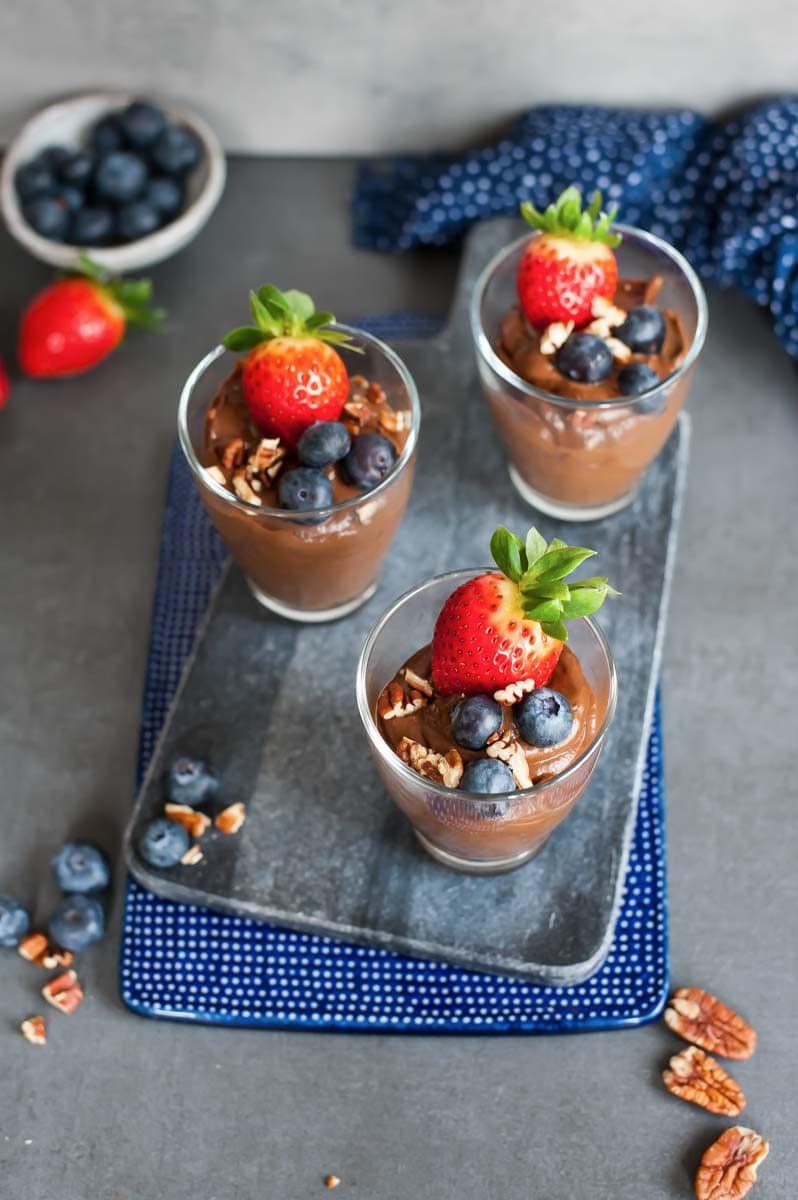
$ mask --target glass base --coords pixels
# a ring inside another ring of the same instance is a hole
[[[600,520],[624,509],[633,502],[639,492],[637,487],[604,504],[591,506],[583,506],[554,500],[536,491],[525,482],[511,464],[508,469],[511,481],[519,494],[529,505],[544,514],[561,520],[579,522]]]
[[[340,605],[321,610],[305,610],[289,606],[268,594],[255,584],[250,577],[245,576],[249,588],[256,600],[265,607],[280,616],[290,620],[305,623],[322,623],[337,620],[350,614],[364,604],[374,595],[377,585],[376,581],[357,597]]]
[[[460,872],[477,875],[490,875],[506,872],[521,866],[532,859],[542,848],[543,842],[530,850],[508,858],[485,860],[471,860],[458,857],[432,843],[415,828],[414,833],[421,846],[435,859],[444,865]]]

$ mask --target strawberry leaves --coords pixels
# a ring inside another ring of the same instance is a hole
[[[225,348],[234,352],[248,352],[263,342],[280,337],[313,337],[332,345],[347,345],[351,350],[360,351],[360,347],[353,344],[350,335],[342,331],[328,328],[336,319],[329,311],[316,311],[313,300],[306,293],[293,289],[283,292],[274,285],[268,284],[248,293],[253,324],[232,329],[221,341]]]
[[[606,577],[595,576],[566,583],[565,579],[596,551],[587,548],[569,546],[562,539],[554,538],[548,543],[535,528],[531,528],[524,542],[503,525],[494,530],[490,545],[493,558],[502,573],[518,586],[524,615],[539,622],[547,636],[563,641],[568,639],[566,621],[590,615],[600,608],[607,596],[621,594],[610,586]]]
[[[84,277],[111,296],[124,312],[126,324],[138,327],[148,331],[156,332],[160,330],[166,316],[166,310],[152,306],[152,285],[150,279],[128,280],[111,276],[108,271],[85,254],[80,254],[75,270],[68,273],[67,277]]]
[[[588,206],[583,209],[581,191],[573,185],[564,190],[555,202],[541,212],[529,201],[521,203],[521,216],[533,229],[558,236],[572,237],[579,240],[601,242],[612,248],[617,247],[623,238],[612,230],[612,224],[617,214],[617,206],[613,206],[606,212],[602,211],[602,196],[600,191],[594,192]]]

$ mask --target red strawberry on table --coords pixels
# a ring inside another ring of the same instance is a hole
[[[27,375],[38,378],[52,378],[79,374],[92,368],[114,351],[121,341],[129,324],[151,329],[160,325],[164,312],[150,307],[152,289],[149,280],[131,281],[110,278],[98,265],[82,255],[76,272],[60,279],[36,295],[22,315],[18,339],[18,357],[21,368]]]
[[[434,688],[443,694],[491,693],[517,681],[532,680],[537,688],[546,684],[552,675],[569,634],[565,621],[595,613],[608,595],[619,595],[602,576],[565,583],[566,577],[595,552],[587,548],[571,547],[556,537],[549,544],[535,528],[530,529],[525,542],[504,527],[497,528],[491,540],[491,552],[501,571],[482,574],[459,586],[446,601],[436,621],[432,640],[431,669]]]
[[[268,435],[278,437],[292,448],[303,432],[317,420],[334,421],[340,417],[349,392],[349,380],[345,364],[333,346],[350,343],[350,335],[328,327],[335,319],[332,313],[316,311],[312,299],[302,292],[291,290],[283,292],[271,284],[249,294],[254,325],[234,329],[223,340],[224,347],[235,352],[247,351],[242,373],[243,396],[254,421]]]
[[[577,328],[588,323],[593,318],[592,305],[597,296],[612,300],[617,286],[618,269],[613,249],[621,242],[621,235],[613,232],[611,226],[617,211],[614,206],[608,213],[601,212],[602,194],[595,192],[588,207],[583,210],[581,192],[573,186],[566,189],[554,203],[541,213],[528,200],[521,205],[521,216],[539,233],[529,243],[520,261],[517,274],[517,288],[522,310],[531,324],[540,330],[551,323],[573,321]]]

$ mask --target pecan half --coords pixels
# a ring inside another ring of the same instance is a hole
[[[221,460],[222,466],[224,470],[229,472],[242,465],[244,461],[245,453],[244,440],[240,437],[236,437],[229,442],[222,453]]]
[[[532,782],[527,759],[522,747],[512,734],[508,734],[487,745],[486,750],[488,757],[501,760],[510,768],[519,789],[524,789],[532,786]]]
[[[331,1190],[337,1188],[341,1182],[340,1178],[333,1174],[329,1174],[324,1177],[324,1184],[326,1188]]]
[[[711,994],[698,988],[682,988],[675,991],[664,1014],[665,1023],[683,1039],[699,1046],[707,1052],[718,1054],[723,1057],[739,1060],[750,1058],[756,1048],[757,1034],[743,1018]]]
[[[756,1181],[758,1165],[766,1158],[770,1148],[769,1143],[753,1130],[740,1126],[733,1126],[725,1131],[704,1153],[695,1180],[695,1193],[698,1200],[742,1200]]]
[[[245,805],[241,802],[236,802],[226,808],[217,815],[214,822],[216,826],[223,834],[230,835],[237,833],[244,824],[246,817],[246,810]]]
[[[458,751],[454,747],[444,756],[409,738],[403,737],[397,747],[397,755],[421,775],[448,788],[456,788],[462,779],[463,769],[463,761]]]
[[[35,1045],[45,1045],[47,1040],[46,1035],[46,1027],[44,1017],[40,1015],[35,1015],[23,1021],[20,1026],[20,1031],[27,1041]]]
[[[717,1061],[695,1046],[690,1046],[671,1057],[668,1068],[663,1071],[663,1080],[667,1089],[672,1094],[716,1114],[735,1118],[742,1112],[746,1104],[746,1098],[741,1088]]]
[[[380,719],[387,720],[410,715],[427,704],[427,697],[417,689],[411,688],[407,697],[401,685],[395,679],[387,685],[380,694],[377,704],[377,712]]]
[[[63,1013],[70,1014],[74,1012],[83,1000],[84,996],[83,990],[77,979],[76,971],[68,970],[62,974],[50,980],[42,989],[42,994],[46,1001]]]
[[[167,802],[164,807],[164,814],[166,818],[180,823],[192,837],[200,839],[211,825],[211,819],[205,814],[194,809],[187,805]]]
[[[493,697],[498,703],[504,706],[511,706],[521,699],[525,695],[534,690],[536,685],[533,679],[526,679],[511,683],[505,687],[494,692]]]

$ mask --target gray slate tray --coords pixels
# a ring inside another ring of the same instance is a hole
[[[450,324],[437,339],[398,346],[419,384],[423,416],[416,484],[408,513],[390,554],[376,596],[358,613],[333,625],[300,627],[269,615],[253,601],[237,568],[230,568],[217,589],[135,805],[125,845],[130,869],[141,884],[170,899],[227,910],[294,928],[547,983],[574,984],[594,973],[608,951],[619,906],[640,786],[659,662],[676,527],[687,459],[688,423],[683,416],[632,508],[601,523],[567,526],[530,512],[514,491],[480,396],[467,322],[467,295],[483,263],[518,230],[515,222],[503,219],[477,228],[470,236]],[[369,757],[354,703],[353,669],[365,634],[394,597],[435,573],[486,562],[488,537],[498,522],[522,532],[534,521],[548,538],[557,534],[598,549],[600,567],[625,594],[600,614],[617,658],[619,709],[600,764],[580,804],[533,862],[503,877],[460,876],[427,858],[383,790]],[[145,866],[133,849],[137,829],[162,810],[161,780],[165,765],[181,750],[207,756],[221,772],[226,802],[246,801],[248,822],[237,838],[206,834],[204,863],[161,872]]]

